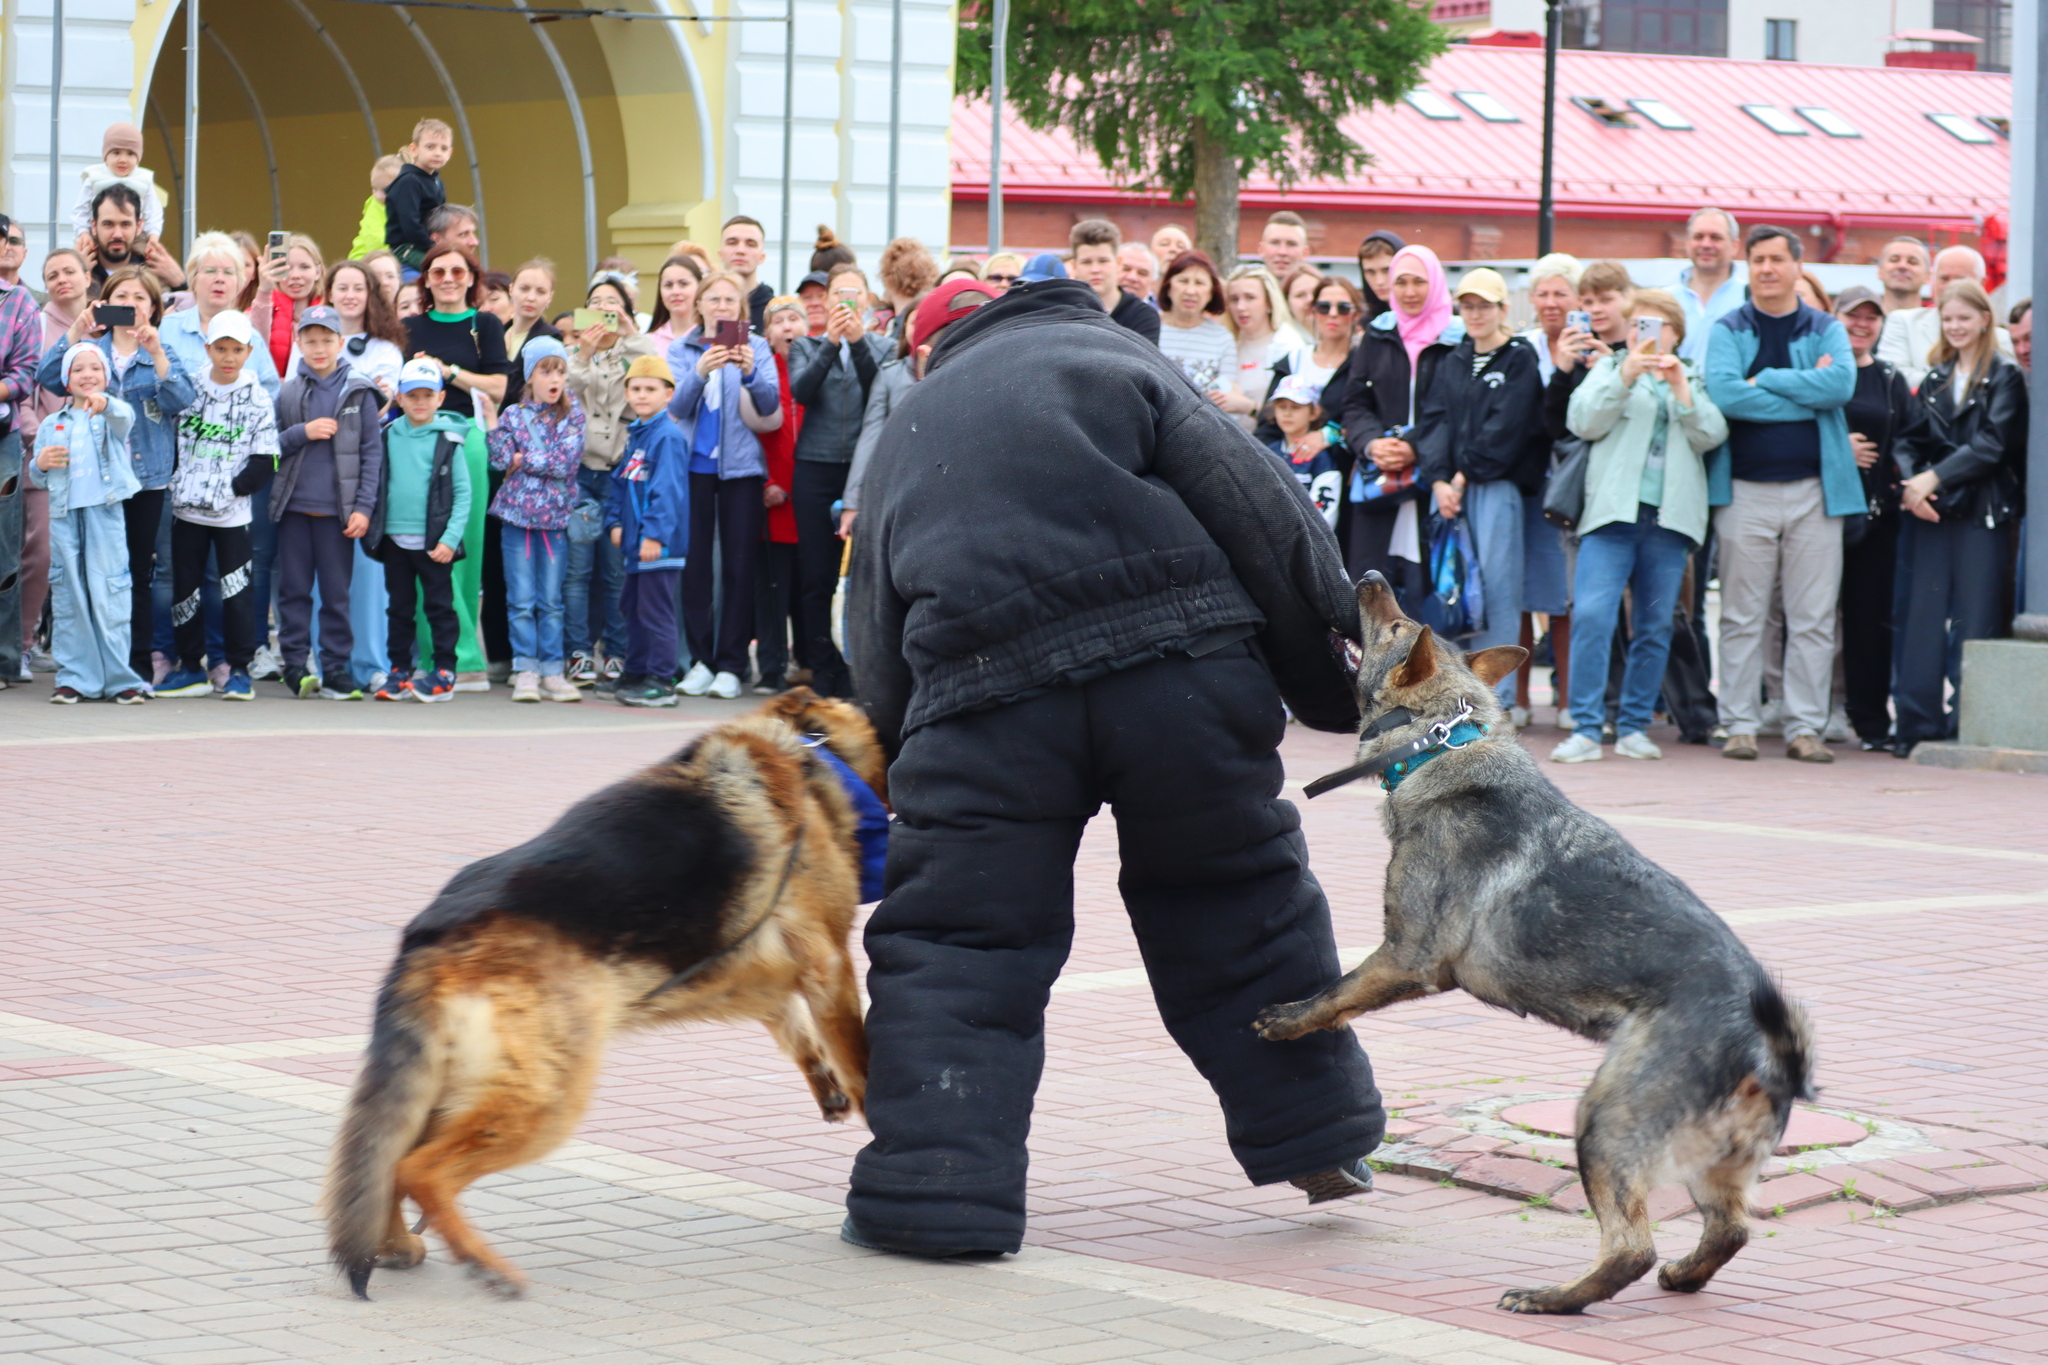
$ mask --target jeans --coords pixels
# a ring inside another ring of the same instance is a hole
[[[21,556],[24,530],[27,481],[23,472],[22,443],[18,433],[0,436],[0,678],[11,683],[19,671],[21,646],[26,632],[34,624],[23,621],[21,583]]]
[[[619,600],[625,579],[623,551],[611,544],[609,535],[600,535],[596,541],[584,543],[569,542],[563,590],[565,649],[571,654],[590,654],[599,642],[608,656],[623,658],[627,647],[627,622]],[[609,499],[612,481],[609,471],[580,469],[578,479],[582,498],[604,505]],[[592,593],[593,578],[598,592]]]
[[[357,682],[367,684],[377,673],[388,672],[391,665],[386,651],[387,639],[388,603],[383,565],[369,556],[359,538],[354,542],[349,607],[353,646],[350,653],[350,670]]]
[[[1621,736],[1647,731],[1664,678],[1677,600],[1692,542],[1685,536],[1657,525],[1658,508],[1642,503],[1635,523],[1608,522],[1581,538],[1574,581],[1570,667],[1570,712],[1581,729],[1597,737],[1604,714],[1610,654],[1624,588],[1633,588],[1631,623],[1616,729]]]
[[[1719,717],[1730,735],[1755,735],[1758,725],[1768,618],[1774,593],[1782,593],[1787,631],[1783,672],[1786,739],[1823,733],[1828,720],[1843,553],[1843,521],[1827,514],[1819,478],[1782,482],[1732,481],[1732,501],[1714,512],[1714,528],[1720,544],[1721,613]]]
[[[108,697],[130,689],[147,688],[147,681],[130,666],[129,615],[132,607],[130,570],[124,512],[120,504],[80,508],[50,519],[51,559],[52,652],[58,663],[56,685],[71,687],[87,698]]]
[[[1932,524],[1908,513],[1902,518],[1897,565],[1897,664],[1893,699],[1897,715],[1897,739],[1902,742],[1951,739],[1958,733],[1962,645],[1966,640],[1997,637],[2001,632],[2005,575],[2011,560],[2011,526],[1985,527],[1979,519],[1948,516]],[[1956,686],[1955,707],[1944,704],[1945,682]]]
[[[1499,480],[1469,485],[1464,491],[1462,506],[1470,524],[1479,559],[1485,602],[1486,628],[1472,636],[1464,645],[1470,653],[1498,645],[1516,645],[1519,641],[1525,568],[1524,507],[1521,491],[1512,481]],[[1503,709],[1513,704],[1516,680],[1512,670],[1495,687]]]
[[[559,675],[564,672],[563,587],[567,564],[567,534],[561,530],[532,529],[506,523],[501,530],[502,566],[510,654],[515,671]]]

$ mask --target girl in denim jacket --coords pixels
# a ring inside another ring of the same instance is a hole
[[[585,413],[568,391],[568,354],[558,339],[530,337],[522,352],[526,399],[498,414],[487,409],[484,415],[490,466],[507,474],[488,511],[505,525],[502,540],[509,632],[514,658],[513,701],[580,702],[581,692],[565,678],[563,589],[567,564],[566,528],[578,493],[578,473],[584,452],[586,426]]]
[[[99,348],[85,342],[71,347],[61,361],[61,374],[72,402],[44,420],[37,433],[35,458],[29,463],[30,480],[50,492],[52,650],[58,665],[53,702],[70,705],[84,698],[110,697],[124,705],[148,699],[148,685],[130,663],[130,581],[123,504],[140,490],[127,440],[135,415],[128,403],[107,393],[108,368]]]

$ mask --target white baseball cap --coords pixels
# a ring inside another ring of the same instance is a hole
[[[253,347],[255,338],[251,323],[245,314],[236,310],[224,310],[213,317],[206,330],[205,340],[209,345],[219,340],[228,339]]]
[[[441,391],[444,386],[440,369],[433,360],[420,357],[405,362],[400,372],[398,387],[400,393],[423,389]]]
[[[1273,392],[1273,401],[1286,400],[1305,405],[1319,405],[1322,390],[1322,386],[1313,382],[1306,375],[1290,374],[1283,378]]]

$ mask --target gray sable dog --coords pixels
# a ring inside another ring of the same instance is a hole
[[[1499,1307],[1523,1313],[1574,1313],[1636,1281],[1657,1260],[1646,1204],[1653,1187],[1676,1180],[1687,1185],[1705,1221],[1698,1248],[1661,1268],[1658,1283],[1670,1291],[1697,1292],[1748,1240],[1747,1196],[1758,1170],[1780,1141],[1794,1099],[1812,1097],[1809,1024],[1722,920],[1685,885],[1551,785],[1503,722],[1491,685],[1519,665],[1525,651],[1505,645],[1466,657],[1402,614],[1385,579],[1370,572],[1358,587],[1364,645],[1358,679],[1362,728],[1356,764],[1309,785],[1309,796],[1360,777],[1382,774],[1389,793],[1381,815],[1393,849],[1386,874],[1384,943],[1361,965],[1310,999],[1267,1007],[1253,1025],[1268,1040],[1294,1039],[1399,1001],[1459,988],[1498,1008],[1540,1018],[1609,1048],[1578,1107],[1579,1174],[1602,1235],[1598,1260],[1568,1284],[1507,1291]]]

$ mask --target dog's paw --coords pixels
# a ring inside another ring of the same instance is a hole
[[[470,1275],[486,1290],[499,1298],[514,1299],[521,1297],[527,1287],[525,1278],[509,1268],[501,1269],[473,1263],[469,1268]]]
[[[1682,1260],[1667,1263],[1659,1269],[1657,1279],[1659,1286],[1667,1291],[1683,1293],[1696,1293],[1704,1289],[1712,1279],[1713,1272],[1699,1273],[1691,1269]]]
[[[376,1269],[403,1270],[415,1268],[424,1261],[426,1254],[425,1242],[415,1234],[407,1234],[402,1238],[389,1241],[381,1248],[375,1263]]]
[[[1309,1002],[1291,1002],[1267,1007],[1258,1014],[1252,1024],[1253,1030],[1266,1041],[1283,1041],[1298,1038],[1317,1027]]]
[[[1527,1314],[1576,1314],[1585,1306],[1573,1296],[1567,1296],[1559,1286],[1539,1288],[1517,1289],[1506,1291],[1498,1302],[1498,1307],[1505,1311]]]
[[[828,1123],[844,1123],[853,1109],[852,1101],[843,1093],[836,1090],[819,1097],[821,1117]]]

